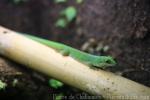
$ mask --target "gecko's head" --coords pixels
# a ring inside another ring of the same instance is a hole
[[[110,56],[102,56],[98,57],[93,65],[98,67],[102,67],[102,68],[114,66],[116,65],[116,61]]]

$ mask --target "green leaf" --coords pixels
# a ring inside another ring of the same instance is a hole
[[[55,24],[56,27],[64,28],[67,27],[67,23],[65,19],[64,18],[60,18],[60,20],[59,18]]]
[[[16,5],[23,3],[28,2],[28,0],[13,0],[12,2]]]
[[[55,3],[63,3],[67,2],[67,0],[54,0]]]
[[[16,4],[18,4],[22,1],[20,0],[14,0],[12,1]]]
[[[14,79],[12,83],[12,86],[15,87],[16,87],[16,86],[18,83],[18,79]]]
[[[71,22],[77,15],[77,11],[75,7],[71,6],[69,7],[68,7],[64,10],[61,12],[61,15],[65,16],[68,22]]]
[[[59,81],[54,79],[50,79],[49,81],[49,85],[54,88],[56,89],[62,87],[63,85],[63,83]]]
[[[4,90],[6,87],[8,85],[0,80],[0,90]]]
[[[82,0],[76,0],[77,3],[80,4],[84,1]]]

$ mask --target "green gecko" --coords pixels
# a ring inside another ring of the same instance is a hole
[[[90,66],[93,66],[104,69],[105,68],[107,67],[116,65],[116,61],[110,56],[98,56],[86,53],[71,47],[64,44],[48,40],[37,37],[32,35],[24,34],[23,35],[25,36],[40,43],[52,48],[59,52],[63,55],[65,56],[69,56],[82,63]]]

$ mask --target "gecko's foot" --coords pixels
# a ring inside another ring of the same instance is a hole
[[[88,65],[91,69],[98,70],[99,69],[104,70],[108,67],[99,67],[92,65]]]
[[[62,50],[60,53],[64,56],[69,56],[69,50]]]

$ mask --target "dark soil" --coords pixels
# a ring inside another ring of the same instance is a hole
[[[150,4],[149,0],[117,0],[112,2],[112,0],[87,0],[81,4],[77,4],[74,0],[69,0],[69,2],[60,4],[56,4],[51,0],[27,0],[16,5],[12,0],[0,0],[0,25],[1,25],[19,32],[32,33],[35,35],[43,37],[48,39],[58,41],[67,44],[71,46],[94,54],[100,55],[111,55],[117,60],[118,64],[116,67],[106,69],[107,71],[111,71],[115,73],[142,84],[150,87],[150,23]],[[16,100],[21,100],[19,99],[28,100],[51,100],[56,94],[63,93],[68,96],[79,94],[86,95],[90,95],[67,85],[59,89],[54,89],[48,86],[47,77],[24,67],[13,62],[1,56],[0,61],[0,79],[6,82],[8,86],[5,91],[0,91],[0,99],[7,99],[11,97]],[[77,7],[78,13],[77,18],[67,27],[63,29],[56,27],[55,24],[56,21],[59,17],[59,11],[71,5]],[[19,79],[19,84],[15,87],[13,87],[12,83],[14,79]],[[106,47],[110,48],[107,51],[102,49],[96,50],[99,46]],[[89,44],[88,48],[84,48],[85,44]]]

